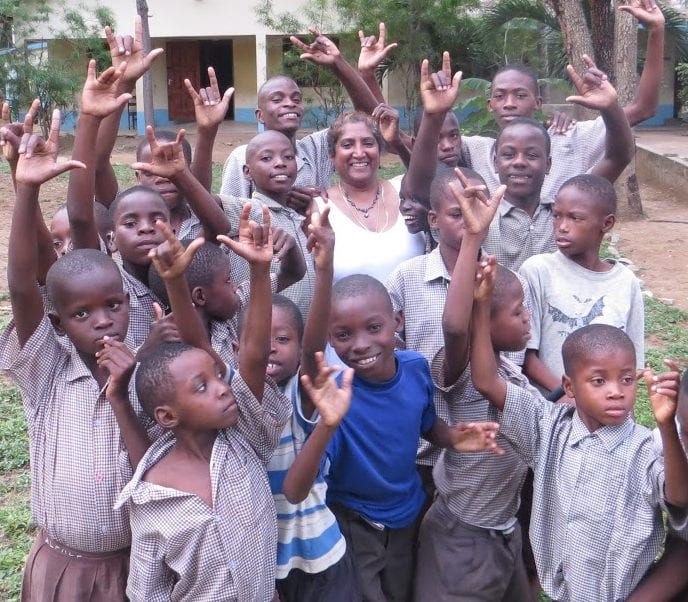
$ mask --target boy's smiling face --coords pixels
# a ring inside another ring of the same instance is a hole
[[[102,269],[96,268],[91,272],[74,276],[61,284],[58,296],[54,301],[57,314],[50,314],[51,320],[57,332],[67,335],[78,351],[85,355],[92,356],[103,348],[103,340],[105,336],[122,342],[126,337],[129,323],[129,297],[124,291],[121,277],[114,263],[111,269]]]
[[[297,167],[294,149],[288,138],[278,132],[265,132],[260,134],[256,144],[256,139],[250,143],[252,147],[248,149],[244,171],[245,176],[252,180],[257,191],[278,200],[286,195],[292,187],[296,177]]]
[[[393,311],[390,300],[378,292],[370,294],[349,297],[333,300],[329,327],[330,341],[338,356],[361,377],[372,382],[385,382],[391,380],[396,373],[396,361],[394,353],[395,343],[395,334],[401,325],[401,316]]]
[[[275,130],[281,132],[289,137],[293,136],[300,127],[304,110],[303,97],[300,89],[294,81],[286,77],[275,77],[265,83],[260,91],[256,113],[256,117],[259,123],[263,123],[266,130]]]
[[[618,425],[624,422],[633,409],[636,396],[636,358],[633,352],[625,348],[615,348],[599,352],[593,351],[574,361],[574,369],[562,378],[566,395],[575,399],[578,415],[591,433],[604,426]]]
[[[519,123],[504,129],[500,135],[496,144],[494,162],[501,183],[506,185],[507,189],[505,194],[508,199],[531,199],[539,196],[545,176],[549,172],[551,161],[547,151],[547,141],[543,138],[546,134],[535,127],[526,123]]]
[[[286,308],[279,306],[273,305],[272,312],[271,339],[270,355],[268,360],[267,375],[274,379],[278,385],[285,385],[289,379],[295,375],[298,369],[301,357],[301,341],[291,312]]]

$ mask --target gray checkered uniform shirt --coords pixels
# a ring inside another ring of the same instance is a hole
[[[649,430],[634,423],[630,416],[622,425],[603,427],[592,433],[587,430],[573,407],[550,403],[520,387],[507,382],[507,395],[501,423],[501,431],[535,473],[530,535],[540,580],[547,595],[558,601],[616,601],[626,599],[650,566],[660,550],[665,534],[661,511],[669,511],[669,525],[681,529],[686,525],[686,513],[667,509],[664,499],[664,463],[654,444]]]
[[[296,151],[297,173],[294,185],[308,187],[317,187],[325,189],[329,187],[334,169],[330,159],[327,144],[327,128],[306,136],[296,141]],[[234,149],[225,162],[222,175],[221,194],[244,198],[250,198],[255,190],[251,181],[244,176],[243,169],[246,162],[246,144]]]
[[[271,226],[281,228],[294,237],[303,254],[306,266],[306,273],[301,280],[283,290],[282,293],[293,301],[299,308],[305,320],[313,296],[315,283],[315,270],[311,255],[307,249],[307,237],[301,226],[305,218],[293,209],[284,206],[266,196],[256,192],[251,199],[221,196],[222,206],[229,219],[231,226],[230,236],[235,237],[237,233],[241,214],[244,204],[248,203],[252,204],[250,219],[262,224],[262,208],[265,204],[271,211]],[[250,266],[245,260],[234,253],[230,253],[231,266],[230,279],[237,285],[248,280],[250,276]],[[276,274],[279,270],[280,265],[279,261],[273,261],[271,267],[271,273]]]
[[[262,403],[255,398],[239,373],[235,373],[230,385],[241,410],[237,426],[219,431],[214,444],[210,464],[213,504],[211,509],[195,495],[144,481],[144,474],[172,449],[175,443],[173,432],[169,432],[154,443],[141,461],[132,479],[121,493],[117,505],[131,503],[132,553],[127,593],[132,602],[185,601],[271,601],[274,593],[277,534],[276,512],[265,467],[291,414],[291,403],[268,378]]]
[[[438,247],[428,254],[415,257],[400,264],[389,276],[386,285],[391,297],[394,311],[404,311],[404,330],[400,335],[406,349],[414,350],[425,356],[429,363],[444,344],[442,328],[442,316],[446,299],[448,283],[452,279],[446,268]],[[417,460],[417,464],[434,466],[440,455],[440,449],[421,438]],[[450,417],[444,396],[436,389],[433,398],[437,415],[448,422]]]
[[[444,450],[433,472],[433,477],[438,491],[445,501],[447,506],[461,521],[477,527],[507,529],[516,523],[516,515],[520,502],[520,491],[527,472],[527,467],[505,437],[500,433],[496,440],[506,454],[499,456],[489,452],[477,453],[462,453],[451,450]],[[493,421],[498,423],[502,414],[475,389],[472,382],[470,364],[455,383],[446,385],[444,376],[445,351],[442,347],[432,362],[432,374],[435,387],[445,395],[451,423]],[[522,375],[518,367],[507,359],[501,358],[499,372],[501,376],[521,386],[529,387],[527,379]]]
[[[498,262],[516,273],[524,261],[533,255],[552,252],[557,249],[554,236],[554,222],[552,212],[552,203],[541,203],[536,209],[532,218],[523,210],[502,199],[490,226],[483,244],[484,248],[489,255],[495,255]]]
[[[542,202],[553,202],[558,191],[565,181],[576,175],[589,172],[603,158],[606,141],[606,128],[602,117],[592,120],[579,122],[567,132],[561,135],[550,133],[552,162],[550,173],[545,176],[541,193]],[[489,190],[494,192],[500,183],[494,164],[494,147],[495,139],[481,136],[462,136],[461,141],[463,155],[467,165],[483,176]]]
[[[118,263],[123,282],[124,290],[129,296],[129,327],[128,336],[131,341],[134,349],[140,347],[146,339],[150,333],[151,325],[155,318],[154,303],[159,303],[162,307],[163,305],[146,285],[130,274]]]
[[[181,222],[178,232],[175,232],[175,236],[180,240],[192,240],[204,234],[203,226],[199,219],[189,207],[190,216]]]
[[[123,549],[131,544],[128,506],[112,509],[119,492],[132,474],[114,413],[92,374],[66,337],[58,338],[48,317],[44,317],[25,345],[20,350],[12,322],[0,338],[0,366],[18,385],[21,391],[29,433],[32,521],[57,541],[69,547],[92,553],[103,553]],[[146,426],[152,426],[150,419],[145,419],[131,385],[130,398],[137,413]]]

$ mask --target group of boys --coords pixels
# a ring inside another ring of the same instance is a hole
[[[683,591],[688,527],[688,386],[673,362],[666,373],[643,372],[658,428],[655,436],[633,421],[637,369],[643,367],[643,306],[637,281],[625,267],[599,257],[602,238],[614,226],[616,199],[612,184],[631,159],[632,125],[655,109],[664,20],[651,0],[625,8],[650,27],[647,57],[637,97],[623,109],[611,84],[589,59],[583,76],[568,68],[577,93],[569,101],[600,111],[601,117],[557,134],[531,118],[541,103],[535,76],[523,66],[505,66],[494,77],[489,105],[502,130],[496,140],[459,136],[454,110],[461,75],[452,75],[448,53],[438,73],[421,66],[422,117],[414,140],[384,127],[388,143],[407,164],[400,205],[408,226],[426,231],[429,253],[402,263],[385,284],[363,274],[333,280],[334,235],[327,214],[309,209],[333,174],[324,131],[296,140],[303,113],[302,93],[288,77],[271,78],[259,91],[257,117],[267,130],[233,152],[226,163],[221,196],[210,192],[212,145],[232,92],[221,95],[211,68],[208,88],[188,89],[196,108],[198,135],[193,161],[184,133],[146,131],[133,164],[139,184],[120,192],[109,159],[123,108],[135,84],[162,51],[143,52],[140,19],[133,37],[106,32],[113,65],[98,76],[92,60],[81,96],[72,160],[57,164],[60,115],[56,111],[47,141],[32,132],[38,101],[28,109],[23,123],[12,123],[5,105],[0,140],[11,167],[16,199],[9,244],[8,279],[14,319],[0,340],[0,364],[21,388],[30,437],[32,518],[40,530],[25,565],[22,600],[404,600],[531,600],[541,586],[553,600],[667,600]],[[381,95],[371,71],[391,50],[381,24],[379,37],[362,37],[358,74],[317,30],[310,46],[294,38],[307,59],[335,70],[357,106],[390,121],[390,108],[376,108]],[[69,170],[66,206],[46,228],[38,200],[41,184]],[[323,361],[328,342],[347,368],[342,371]],[[664,540],[664,515],[670,531],[663,558],[653,566]],[[532,497],[532,513],[520,511],[522,497]]]

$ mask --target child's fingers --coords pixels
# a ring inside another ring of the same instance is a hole
[[[176,139],[176,144],[180,146],[182,145],[185,138],[186,132],[184,128],[182,128],[178,131]]]
[[[448,82],[451,80],[451,66],[450,55],[448,51],[444,51],[442,58],[442,72]]]
[[[493,195],[491,200],[493,204],[498,205],[501,201],[506,191],[507,187],[507,186],[502,184],[498,187]]]
[[[188,93],[194,102],[194,104],[202,104],[201,98],[199,94],[195,89],[188,78],[184,78],[183,82]]]
[[[153,127],[150,125],[146,125],[146,137],[148,141],[151,151],[151,155],[154,155],[154,152],[158,147],[157,139],[156,139]]]
[[[219,97],[219,87],[218,82],[214,68],[210,65],[208,68],[208,75],[210,89],[211,87],[213,91],[216,91]]]
[[[429,75],[429,62],[427,59],[423,59],[421,63],[420,73],[420,77],[421,87],[423,90],[423,84],[427,84],[430,80]]]
[[[2,122],[4,125],[8,125],[11,123],[10,106],[8,102],[3,102],[2,106],[1,115]]]
[[[153,305],[155,317],[154,318],[154,322],[156,322],[160,320],[164,317],[164,313],[162,308],[160,304],[154,301]]]
[[[384,47],[385,43],[386,35],[386,27],[384,22],[380,22],[379,26],[379,30],[378,39],[380,45]]]
[[[590,56],[586,54],[582,55],[582,59],[585,65],[590,69],[597,69],[597,68],[594,62]]]
[[[228,108],[230,101],[235,91],[235,87],[229,87],[225,92],[222,98],[221,104],[225,105]]]
[[[34,99],[31,104],[29,109],[26,114],[23,123],[24,134],[29,134],[33,133],[33,125],[38,111],[40,107],[40,99]]]
[[[568,64],[566,68],[569,77],[577,90],[579,90],[582,88],[583,82],[582,78],[571,64]]]
[[[263,226],[266,226],[268,229],[271,225],[271,215],[270,211],[268,207],[264,205],[262,208]]]
[[[460,83],[462,79],[462,71],[457,71],[453,77],[452,80],[452,84],[451,84],[453,89],[457,89],[460,87]]]
[[[293,45],[299,49],[304,51],[307,52],[310,50],[310,47],[298,38],[294,36],[290,36],[290,41]]]
[[[347,368],[343,373],[341,383],[341,389],[346,392],[350,394],[352,388],[352,384],[354,376],[354,368]]]
[[[86,169],[86,165],[79,161],[73,160],[69,160],[62,163],[55,164],[53,170],[53,177],[74,169]]]
[[[138,171],[143,171],[153,173],[155,173],[156,167],[154,164],[151,163],[135,162],[129,165],[133,170]]]
[[[96,62],[94,59],[90,59],[88,63],[87,68],[87,81],[95,81],[96,79]]]

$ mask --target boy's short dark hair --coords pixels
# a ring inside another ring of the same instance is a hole
[[[304,321],[301,312],[296,304],[292,300],[285,296],[280,294],[274,294],[272,298],[272,303],[273,307],[278,307],[285,310],[291,314],[293,325],[295,326],[299,340],[303,340],[304,328]]]
[[[568,335],[562,346],[562,356],[565,374],[570,377],[588,356],[595,356],[608,353],[612,351],[622,349],[627,351],[635,357],[635,348],[632,341],[624,331],[616,327],[604,324],[590,324],[579,329]]]
[[[528,66],[522,63],[510,63],[502,66],[496,71],[492,79],[492,84],[494,84],[494,79],[502,73],[510,71],[516,71],[528,77],[531,84],[531,90],[535,96],[540,96],[540,93],[538,79],[536,72]]]
[[[136,393],[140,403],[147,415],[154,419],[154,413],[156,408],[173,400],[175,396],[171,373],[169,369],[170,364],[184,353],[196,348],[183,342],[163,342],[152,348],[141,357],[136,371],[135,382]]]
[[[291,78],[285,75],[277,75],[267,79],[266,81],[262,83],[257,92],[257,103],[259,107],[262,99],[262,94],[265,88],[269,85],[278,80],[283,80],[294,83],[294,85],[298,87],[298,84]]]
[[[385,146],[384,140],[373,118],[368,114],[362,111],[353,111],[340,114],[331,125],[327,133],[327,140],[328,150],[330,157],[334,156],[337,143],[345,126],[351,123],[363,123],[368,126],[375,140],[381,153]]]
[[[568,187],[573,187],[593,198],[598,208],[602,211],[604,215],[616,214],[617,206],[617,196],[613,185],[606,179],[600,176],[592,174],[580,174],[569,179],[560,187],[560,191]]]
[[[171,142],[175,142],[177,138],[177,133],[170,130],[160,130],[155,132],[155,137],[158,142],[168,143]],[[192,152],[191,145],[185,137],[182,141],[182,151],[187,165],[190,165],[192,161]],[[136,160],[140,162],[142,150],[150,144],[145,137],[140,140],[136,150]]]
[[[283,138],[287,141],[290,142],[288,137],[282,133],[276,130],[266,130],[259,133],[252,138],[247,144],[245,154],[245,161],[248,165],[252,160],[257,150],[266,138]]]
[[[346,299],[367,296],[379,295],[389,306],[390,312],[393,312],[393,305],[388,291],[384,285],[378,280],[369,275],[361,274],[354,274],[342,278],[333,285],[332,294],[332,303]]]
[[[501,264],[497,264],[496,269],[494,287],[491,300],[491,315],[499,310],[508,302],[514,300],[514,291],[521,291],[523,294],[523,287],[517,275],[511,270]]]
[[[163,198],[158,191],[150,187],[141,185],[136,185],[119,192],[109,208],[110,215],[113,221],[113,229],[114,225],[115,217],[117,214],[118,207],[121,201],[131,195],[137,193],[145,193],[158,198],[164,207],[169,216],[169,209]]]
[[[542,133],[545,143],[545,147],[547,156],[551,155],[551,140],[549,134],[543,124],[534,119],[523,117],[518,117],[509,122],[499,133],[495,141],[494,147],[495,153],[498,148],[502,135],[510,128],[520,125],[527,125],[536,129]]]
[[[72,278],[86,274],[91,274],[95,271],[109,271],[121,278],[119,271],[115,263],[107,254],[95,249],[76,249],[59,258],[50,268],[46,277],[46,290],[48,298],[54,307],[59,310],[62,301],[61,296],[64,283]]]
[[[185,273],[190,292],[197,287],[208,287],[219,269],[228,268],[230,264],[228,257],[218,245],[206,241],[198,248]],[[165,305],[169,307],[169,300],[164,281],[156,269],[153,263],[150,264],[148,276],[149,288]],[[188,247],[191,241],[186,239],[181,241],[184,247]]]
[[[439,164],[436,171],[430,186],[429,199],[431,208],[436,211],[440,207],[441,201],[445,198],[447,194],[451,194],[449,188],[449,184],[453,182],[455,183],[460,182],[453,168],[448,167],[443,164]],[[475,180],[485,184],[483,177],[475,171],[469,168],[461,167],[461,171],[468,180]]]

